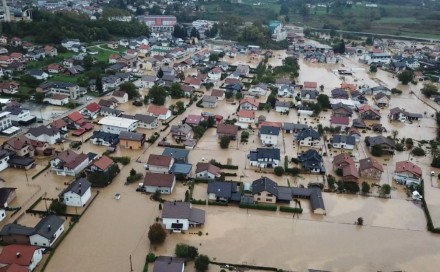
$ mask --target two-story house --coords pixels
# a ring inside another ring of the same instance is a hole
[[[174,163],[174,158],[171,156],[155,155],[157,154],[150,154],[150,155],[147,162],[144,166],[146,170],[148,170],[153,173],[169,173]]]
[[[320,135],[317,131],[310,127],[307,128],[302,130],[296,135],[296,142],[301,146],[306,146],[311,147],[318,148],[320,143]]]
[[[251,150],[248,156],[249,161],[250,165],[255,167],[262,168],[274,168],[280,165],[280,150],[277,148],[258,148],[255,150]]]
[[[269,126],[261,126],[259,130],[259,136],[263,146],[277,146],[278,144],[278,140],[280,132],[280,128],[279,127]]]
[[[50,161],[51,171],[55,172],[57,175],[68,176],[75,176],[82,172],[89,164],[89,157],[85,153],[78,154],[71,150],[66,150],[62,152],[57,154],[56,154],[54,158]]]

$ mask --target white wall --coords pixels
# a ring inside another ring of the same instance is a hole
[[[89,187],[85,193],[81,196],[75,193],[71,192],[66,192],[64,195],[64,203],[68,206],[79,207],[83,207],[91,197],[91,188]]]
[[[59,237],[64,230],[64,225],[61,225],[59,229],[55,232],[54,237],[55,235],[55,239],[50,243],[49,239],[45,238],[38,234],[33,234],[35,235],[30,236],[30,244],[39,246],[48,247],[52,246]]]
[[[167,218],[163,218],[163,224],[164,224],[166,229],[172,229],[171,226],[174,223],[182,223],[183,225],[182,230],[188,230],[189,226],[189,222],[188,219],[179,219]]]
[[[37,249],[36,251],[35,249],[30,265],[28,266],[29,270],[29,271],[33,271],[35,268],[40,262],[42,258],[42,255],[43,249]]]

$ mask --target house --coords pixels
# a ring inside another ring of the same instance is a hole
[[[6,112],[10,112],[10,117],[12,124],[16,124],[24,126],[30,125],[36,121],[36,116],[32,115],[31,114],[29,110],[24,108],[19,105],[12,105],[5,107],[3,110]]]
[[[87,123],[84,118],[84,116],[80,113],[76,111],[75,111],[66,116],[66,118],[64,119],[67,124],[67,127],[70,129],[78,129],[85,125]]]
[[[15,155],[17,156],[10,157],[8,163],[11,168],[25,169],[28,170],[34,167],[35,165],[35,159],[30,157],[19,156]]]
[[[57,73],[62,73],[64,70],[65,69],[61,66],[57,64],[53,63],[54,64],[49,64],[47,68],[48,73],[59,74]]]
[[[354,101],[359,103],[360,104],[364,104],[368,103],[368,100],[365,95],[360,92],[361,91],[356,90],[351,93],[351,99]]]
[[[41,70],[37,70],[33,69],[34,70],[28,70],[28,74],[38,80],[47,80],[47,79],[49,75],[45,72]]]
[[[113,91],[112,95],[118,102],[119,104],[128,102],[128,94],[126,92],[118,90],[114,91]]]
[[[334,170],[341,169],[346,166],[352,164],[354,165],[355,163],[352,157],[346,153],[341,153],[333,157],[332,165]]]
[[[238,64],[235,72],[240,76],[244,76],[244,77],[248,76],[250,71],[250,67],[249,65],[239,64],[239,66]]]
[[[53,105],[61,106],[66,105],[69,103],[69,97],[68,95],[58,94],[48,94],[43,100],[43,102]]]
[[[97,123],[101,125],[101,131],[114,134],[119,134],[123,131],[132,132],[137,128],[138,122],[137,120],[130,119],[126,118],[109,116],[105,116],[107,117],[104,117]]]
[[[16,188],[8,187],[3,187],[1,188],[0,189],[0,208],[3,209],[8,208],[10,203],[16,198]]]
[[[305,124],[300,124],[294,123],[287,122],[283,123],[283,124],[282,128],[285,134],[286,133],[291,134],[289,133],[297,134],[298,132],[303,130],[309,128],[309,126]]]
[[[383,92],[379,92],[373,96],[373,100],[374,100],[377,106],[382,108],[387,106],[388,108],[391,97]]]
[[[68,187],[63,190],[59,195],[59,200],[68,206],[75,207],[84,207],[91,197],[91,184],[88,180],[84,178],[80,178],[70,183]]]
[[[238,122],[245,123],[251,123],[249,124],[255,123],[255,111],[249,110],[240,110],[237,114],[238,118]]]
[[[274,203],[282,201],[289,202],[292,198],[290,194],[279,194],[278,186],[279,185],[272,180],[266,177],[262,177],[252,182],[251,191],[253,199],[255,203]]]
[[[186,117],[185,124],[190,125],[188,126],[194,127],[198,126],[202,120],[202,116],[200,115],[195,115],[191,114]]]
[[[240,188],[237,182],[212,181],[208,183],[207,194],[208,192],[208,199],[212,201],[221,202],[240,202],[241,198],[241,194],[239,188]]]
[[[171,130],[170,131],[174,139],[175,138],[177,140],[186,140],[191,138],[193,133],[192,132],[192,127],[185,123],[186,124],[180,125],[175,125],[171,126]]]
[[[177,148],[166,147],[162,153],[163,156],[170,156],[174,158],[175,163],[187,163],[188,161],[189,150]]]
[[[394,178],[397,182],[408,186],[414,184],[419,185],[422,179],[422,169],[417,165],[409,161],[398,161],[400,162],[396,162],[394,174]]]
[[[367,138],[367,146],[371,149],[377,146],[380,146],[384,152],[385,152],[392,155],[393,153],[394,155],[395,145],[394,141],[381,135],[373,137],[371,137]]]
[[[217,97],[217,100],[220,101],[224,100],[225,98],[225,92],[222,90],[217,89],[213,89],[211,92],[211,96],[213,96]]]
[[[290,111],[291,103],[289,102],[280,101],[276,101],[275,104],[275,111],[281,113],[286,113]]]
[[[259,104],[255,98],[250,97],[246,97],[240,100],[239,109],[242,110],[251,110],[255,111],[259,109],[258,108]]]
[[[224,136],[228,136],[231,140],[235,140],[236,139],[239,127],[235,125],[229,124],[218,124],[217,127],[217,134],[219,138],[223,137]]]
[[[200,209],[194,208],[192,207],[191,203],[185,202],[163,202],[162,218],[162,222],[167,230],[173,230],[173,232],[179,232],[188,230],[191,227],[199,227],[205,224],[205,211]]]
[[[292,86],[288,85],[282,85],[278,87],[278,91],[277,95],[280,97],[289,97],[293,98],[294,94],[294,90]]]
[[[18,156],[22,156],[33,157],[35,154],[35,150],[32,145],[30,139],[23,135],[19,135],[21,136],[16,136],[7,140],[3,145],[3,149],[9,150],[14,152]]]
[[[362,178],[380,180],[381,176],[384,171],[382,165],[375,159],[371,157],[367,157],[369,158],[360,159],[359,162],[359,173]]]
[[[340,103],[336,103],[338,104],[332,104],[331,106],[332,108],[332,112],[333,116],[340,117],[351,117],[353,113],[353,110],[349,107],[347,105]]]
[[[94,131],[92,137],[90,138],[92,143],[96,145],[111,146],[115,146],[118,144],[119,140],[119,135],[100,131]]]
[[[106,116],[123,117],[121,116],[123,112],[123,111],[100,105],[101,109],[100,110],[100,115],[102,116]],[[138,127],[142,127],[140,123],[139,122]],[[155,117],[154,119],[156,119]]]
[[[36,246],[26,245],[12,245],[4,246],[0,255],[0,263],[4,268],[4,266],[15,267],[15,270],[9,269],[4,271],[18,272],[23,271],[22,268],[24,268],[24,271],[32,271],[35,269],[42,259],[43,249]]]
[[[185,97],[189,98],[192,97],[195,90],[196,89],[192,86],[181,84],[180,86],[182,91],[183,91]]]
[[[358,142],[359,144],[361,137],[361,133],[355,128],[353,127],[349,129],[348,134],[349,135],[354,137],[357,144]]]
[[[151,116],[154,116],[160,120],[164,121],[170,118],[172,114],[170,110],[163,106],[151,105],[150,105],[147,110],[147,114]]]
[[[342,168],[342,181],[345,182],[358,182],[359,176],[359,174],[358,169],[357,169],[355,164],[349,163],[351,164],[348,164],[343,167]]]
[[[144,144],[147,135],[143,134],[134,132],[125,131],[121,131],[119,135],[119,144],[120,146],[125,148],[137,150],[142,148]]]
[[[131,118],[138,121],[138,128],[153,129],[157,128],[159,126],[157,117],[143,114],[136,114]],[[127,116],[123,116],[126,117],[127,119]]]
[[[8,161],[10,158],[10,156],[14,154],[12,151],[4,150],[5,149],[0,149],[0,172],[6,169],[9,165],[8,166]]]
[[[5,225],[4,225],[0,232],[0,237],[3,243],[8,245],[11,244],[27,244],[31,243],[29,238],[31,234],[35,231],[33,227],[29,227],[18,224],[7,224]]]
[[[144,187],[146,192],[151,193],[155,193],[156,191],[160,191],[160,193],[165,194],[171,194],[174,188],[176,182],[176,178],[174,174],[151,173],[150,173],[146,173],[144,179],[143,187]]]
[[[40,220],[40,221],[34,228],[33,234],[29,237],[31,246],[32,245],[44,247],[51,247],[56,241],[60,237],[64,230],[64,220],[55,215],[49,215]]]
[[[254,96],[258,96],[263,97],[261,96],[266,96],[266,95],[269,90],[269,89],[268,85],[263,83],[259,83],[259,84],[252,86],[249,90],[249,94]]]
[[[98,160],[94,161],[90,167],[89,168],[90,172],[95,173],[93,172],[103,173],[107,173],[114,164],[115,166],[115,162],[107,156],[103,155]]]
[[[264,146],[277,146],[278,144],[278,137],[280,133],[280,129],[279,127],[269,126],[261,126],[259,130],[259,136],[261,141]]]
[[[274,168],[280,165],[280,149],[276,148],[258,148],[255,150],[251,150],[248,156],[249,161],[250,165],[255,167],[262,168]]]
[[[317,87],[317,82],[313,82],[305,81],[303,84],[303,89],[301,90],[316,90],[318,86]]]
[[[185,268],[185,264],[186,260],[183,258],[164,256],[158,256],[154,262],[154,265],[153,272],[184,272]]]
[[[41,125],[37,127],[30,128],[25,135],[28,139],[33,140],[37,140],[43,142],[47,142],[47,143],[52,145],[56,143],[60,138],[61,140],[61,134],[59,129],[55,128],[49,128],[43,125]]]
[[[366,124],[365,123],[362,119],[353,119],[352,123],[352,127],[355,128],[363,129],[367,128]]]
[[[379,111],[371,107],[371,106],[367,104],[360,107],[358,113],[360,118],[364,120],[378,120],[382,117],[381,116]]]
[[[144,166],[146,169],[153,173],[169,173],[174,163],[174,158],[171,156],[155,155],[157,154],[150,154],[147,162]]]
[[[209,71],[208,74],[208,78],[212,81],[217,81],[221,79],[222,70],[218,67],[215,67]]]
[[[51,57],[57,56],[57,48],[54,47],[49,45],[47,45],[43,48],[45,52],[45,54],[46,56]]]
[[[407,121],[417,121],[424,117],[422,116],[424,115],[420,114],[407,112],[405,109],[402,109],[397,107],[392,109],[391,108],[389,115],[389,119],[392,120],[403,122]]]
[[[83,113],[84,115],[88,116],[92,119],[94,119],[99,115],[101,107],[97,104],[97,103],[93,102],[89,104],[84,108]]]
[[[356,140],[354,136],[342,135],[333,135],[332,140],[332,147],[340,149],[353,150],[356,144]]]
[[[0,83],[0,92],[6,94],[13,94],[17,93],[20,86],[20,84],[14,81],[9,81],[11,82],[4,82]]]
[[[309,199],[310,201],[311,208],[314,214],[325,215],[325,207],[322,195],[321,189],[317,188],[318,187],[303,188],[299,188],[293,187],[295,188],[291,188],[292,199],[293,198],[298,198]]]
[[[333,127],[340,127],[342,131],[343,130],[349,126],[349,117],[343,117],[331,116],[330,121],[330,126]]]
[[[113,109],[115,109],[118,105],[117,101],[116,99],[112,97],[113,98],[107,99],[100,99],[98,103],[99,106],[102,107],[107,107]]]
[[[301,99],[304,101],[308,101],[315,102],[320,93],[316,90],[312,90],[302,89],[300,92]]]
[[[335,99],[347,99],[349,98],[348,94],[346,90],[341,88],[336,88],[331,91],[331,97]]]
[[[195,173],[197,178],[204,179],[213,180],[217,179],[221,177],[221,169],[218,167],[209,163],[200,162],[196,164],[196,169]]]
[[[208,108],[215,108],[217,107],[217,103],[218,99],[216,96],[204,95],[202,99],[201,107],[202,106]]]
[[[298,157],[299,162],[302,164],[304,169],[309,172],[314,173],[324,174],[326,171],[323,163],[323,159],[321,155],[314,149],[310,149],[305,152],[301,153]]]
[[[71,150],[66,150],[60,153],[59,153],[50,161],[51,171],[56,172],[57,175],[67,176],[76,176],[81,172],[88,166],[89,162],[89,158],[87,154],[81,153],[82,154],[77,154]]]
[[[320,141],[320,134],[315,130],[310,127],[307,128],[302,130],[297,134],[296,139],[296,140],[300,146],[308,146],[316,148],[319,147]]]
[[[142,88],[150,88],[154,86],[157,80],[157,76],[145,75],[143,76],[142,77],[140,83]]]

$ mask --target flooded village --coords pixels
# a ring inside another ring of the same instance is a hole
[[[51,105],[5,98],[1,120],[14,125],[2,128],[1,195],[4,201],[1,208],[0,235],[2,242],[1,264],[14,265],[22,254],[29,261],[19,264],[33,271],[174,271],[166,265],[175,264],[186,271],[196,271],[193,261],[184,262],[176,256],[176,245],[183,243],[198,248],[198,253],[209,256],[209,271],[259,271],[259,267],[273,268],[279,271],[305,271],[312,269],[327,271],[437,271],[436,264],[440,263],[438,235],[427,230],[426,209],[434,229],[440,227],[440,170],[431,166],[437,155],[437,112],[440,108],[436,96],[428,97],[422,93],[427,84],[438,87],[438,82],[428,82],[428,77],[417,76],[405,84],[400,82],[393,53],[411,54],[393,45],[392,40],[376,39],[373,45],[347,49],[346,54],[335,54],[327,46],[307,38],[299,31],[290,36],[288,50],[264,50],[257,46],[241,46],[217,40],[172,48],[140,43],[134,48],[111,44],[113,52],[108,57],[109,66],[120,64],[119,70],[103,79],[104,92],[97,95],[85,92],[73,99],[77,86],[43,82],[37,89]],[[439,55],[439,43],[407,42],[419,53],[425,50]],[[151,243],[151,229],[156,223],[166,232],[166,239],[161,243]],[[139,94],[134,96],[119,86],[125,82],[131,82]],[[78,101],[78,107],[68,108],[56,101],[65,99]],[[33,117],[17,119],[24,112]],[[328,61],[319,60],[324,55]]]

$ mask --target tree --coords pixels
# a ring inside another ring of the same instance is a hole
[[[177,24],[177,26],[176,24],[174,28],[173,35],[174,37],[183,39],[187,38],[188,34],[187,36],[187,31],[185,27],[181,25]]]
[[[425,156],[426,152],[420,147],[416,147],[411,151],[411,155],[412,154],[415,156]]]
[[[148,237],[149,239],[151,244],[157,245],[162,243],[165,241],[167,234],[165,230],[161,224],[159,223],[155,223],[149,227]]]
[[[177,101],[176,104],[176,108],[178,109],[176,109],[178,113],[182,113],[184,111],[185,107],[184,102],[180,101]]]
[[[366,182],[362,182],[361,187],[361,192],[364,194],[368,194],[370,191],[370,185]]]
[[[128,95],[128,99],[134,99],[140,96],[140,95],[138,91],[136,86],[131,82],[126,82],[119,85],[120,90],[126,92]]]
[[[247,142],[249,137],[249,132],[247,131],[242,131],[241,136],[241,142]]]
[[[436,86],[430,83],[429,84],[425,84],[423,88],[421,90],[422,94],[429,98],[434,95],[436,95],[438,94],[438,90]]]
[[[36,94],[35,92],[35,102],[38,104],[42,104],[44,102],[45,94],[41,92],[37,92]]]
[[[319,87],[321,92],[325,91],[324,90],[324,85],[321,84]]]
[[[391,192],[391,186],[387,184],[385,184],[381,186],[380,189],[380,193],[383,195],[389,195]]]
[[[342,177],[343,176],[343,172],[342,168],[337,168],[335,171],[336,175]]]
[[[199,255],[195,261],[195,267],[197,272],[203,272],[207,271],[209,266],[210,260],[208,256],[206,255]]]
[[[358,224],[356,225],[363,226],[364,220],[362,217],[360,217],[358,218],[356,223]]]
[[[432,161],[431,166],[435,168],[440,168],[440,157],[439,155],[435,155],[437,156],[434,156]]]
[[[381,157],[383,154],[383,150],[381,146],[379,145],[374,146],[372,147],[372,151],[371,152],[373,156],[377,157]]]
[[[184,91],[182,89],[180,84],[178,83],[174,83],[170,86],[169,90],[170,96],[174,99],[178,99],[184,97]]]
[[[396,138],[398,134],[398,131],[396,130],[392,130],[392,132],[391,132],[393,140],[396,141]]]
[[[96,90],[100,95],[103,91],[102,77],[100,76],[99,75],[96,79],[95,85],[96,89]]]
[[[328,187],[332,190],[336,189],[335,188],[336,180],[332,175],[328,175],[327,177],[327,181]]]
[[[392,94],[400,94],[398,95],[402,94],[402,90],[396,88],[392,88],[391,91]]]
[[[158,79],[159,78],[162,78],[164,74],[162,69],[160,68],[157,74]]]
[[[235,96],[235,99],[239,101],[240,100],[243,98],[243,94],[241,92],[237,92]]]
[[[400,82],[404,85],[406,85],[413,80],[414,75],[412,71],[410,70],[406,70],[402,72],[397,76],[397,77]]]
[[[373,41],[374,42],[372,37],[370,36],[368,36],[365,43],[367,43],[365,44],[370,46],[373,45]]]
[[[330,100],[328,96],[324,94],[319,94],[319,96],[317,98],[318,103],[322,106],[321,107],[325,109],[325,108],[330,109],[331,109],[331,105]]]
[[[216,122],[213,116],[209,116],[207,120],[207,128],[211,128],[214,127],[214,126]]]
[[[136,169],[135,171],[133,168],[131,169],[129,174],[131,175],[129,176],[135,176],[137,172],[136,173]]]
[[[196,247],[181,243],[180,243],[176,245],[175,250],[175,254],[177,257],[189,259],[196,259],[198,256],[198,250]]]
[[[377,66],[373,64],[371,64],[370,67],[369,71],[372,73],[376,73],[378,69],[377,70]]]
[[[211,53],[209,57],[209,61],[215,62],[219,61],[219,55],[215,53]]]
[[[57,214],[62,214],[66,212],[67,205],[65,203],[61,202],[57,199],[53,200],[49,207],[49,211],[51,211]]]
[[[275,175],[280,176],[282,176],[284,173],[284,168],[280,166],[278,166],[274,168],[274,171]]]
[[[220,139],[220,147],[223,149],[227,149],[229,147],[230,141],[231,141],[229,136],[224,135],[224,137],[223,135]]]
[[[157,85],[154,85],[149,91],[148,96],[152,103],[156,105],[164,105],[168,94],[165,88]]]
[[[198,39],[200,39],[200,34],[198,30],[194,27],[191,29],[190,36],[190,37],[194,37]]]

